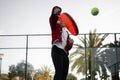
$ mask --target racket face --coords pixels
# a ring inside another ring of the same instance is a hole
[[[68,13],[64,13],[60,14],[59,18],[61,19],[62,23],[64,23],[71,34],[76,36],[77,35],[79,34],[79,31],[75,21],[74,20]]]

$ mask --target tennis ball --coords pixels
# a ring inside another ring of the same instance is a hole
[[[94,16],[98,15],[99,11],[99,9],[95,7],[93,9],[92,7],[91,14]]]

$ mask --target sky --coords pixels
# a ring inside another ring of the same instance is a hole
[[[120,1],[118,0],[70,0],[72,1],[66,0],[44,0],[0,0],[0,33],[3,34],[45,34],[50,33],[49,20],[49,15],[50,17],[52,7],[57,5],[61,7],[63,10],[61,11],[69,13],[75,20],[79,28],[79,33],[88,33],[89,31],[90,30],[96,28],[98,33],[107,33],[119,32],[119,30],[118,28],[120,24],[119,22],[120,20],[120,7],[119,5]],[[92,16],[90,12],[93,7],[98,7],[100,11],[98,16]],[[108,30],[109,28],[109,32]]]
[[[51,34],[51,32],[49,22],[49,18],[51,14],[52,8],[57,5],[58,7],[59,5],[62,9],[62,12],[66,12],[70,14],[76,22],[77,26],[78,24],[79,33],[89,33],[90,30],[96,29],[97,31],[97,33],[119,33],[120,19],[120,0],[0,0],[0,34],[3,35],[10,35],[17,34],[15,35],[24,34]],[[35,50],[31,50],[27,51],[29,52],[28,58],[29,57],[28,61],[35,65],[35,68],[37,68],[41,65],[46,64],[44,65],[49,65],[53,67],[52,62],[50,56],[50,48],[49,50],[43,49],[33,49]],[[2,72],[6,72],[10,64],[16,64],[16,62],[18,62],[23,59],[25,59],[25,53],[26,53],[24,49],[20,50],[15,50],[0,50],[1,51],[0,53],[4,53],[4,55],[2,64]],[[25,47],[25,38],[27,37],[22,36],[20,37],[0,37],[1,44],[0,47]],[[39,36],[32,37],[32,36],[28,39],[30,39],[29,46],[51,46],[51,41],[50,36],[42,37],[37,37]],[[95,7],[97,7],[99,10],[99,14],[96,16],[91,15],[91,9]],[[17,51],[17,54],[15,54],[16,52]]]

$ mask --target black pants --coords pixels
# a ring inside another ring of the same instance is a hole
[[[52,54],[51,54],[53,62],[55,69],[55,71],[54,80],[66,80],[67,74],[68,74],[69,62],[68,56],[65,52],[65,51],[61,49],[56,46],[53,46],[52,49]]]

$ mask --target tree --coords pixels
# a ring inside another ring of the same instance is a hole
[[[9,75],[10,80],[11,79],[17,75],[17,73],[15,65],[11,65],[10,67],[9,65],[9,74],[8,72]]]
[[[77,77],[71,73],[70,72],[67,76],[67,80],[77,80]]]
[[[99,70],[100,66],[99,68],[100,64],[99,63],[101,62],[98,57],[98,54],[104,45],[102,45],[102,43],[104,40],[108,35],[109,34],[103,34],[105,35],[100,34],[96,34],[96,30],[95,30],[92,32],[91,30],[87,39],[86,34],[85,37],[78,37],[81,42],[82,42],[83,46],[80,44],[75,44],[77,47],[78,45],[78,47],[75,52],[71,53],[69,57],[70,58],[70,62],[72,65],[71,70],[74,70],[75,68],[77,69],[77,73],[81,73],[80,72],[84,75],[88,76],[90,79],[91,80],[95,80],[95,76],[97,71],[100,75],[100,68]],[[102,72],[105,73],[106,75],[106,72]],[[94,62],[97,61],[99,62]],[[103,60],[102,62],[104,62]],[[103,64],[102,66],[104,66]]]
[[[53,78],[51,74],[53,73],[51,69],[49,68],[51,67],[45,66],[44,66],[39,69],[35,71],[34,80],[53,80]]]
[[[16,76],[18,76],[24,78],[25,76],[25,63],[26,65],[25,61],[21,61],[21,62],[16,65],[17,66],[13,65],[9,66],[9,75],[10,79],[11,79]],[[34,70],[34,66],[33,68],[32,64],[28,63],[27,66],[27,71],[28,69],[27,73],[28,71],[27,76],[27,80],[31,80],[32,78],[31,79],[32,73]]]

